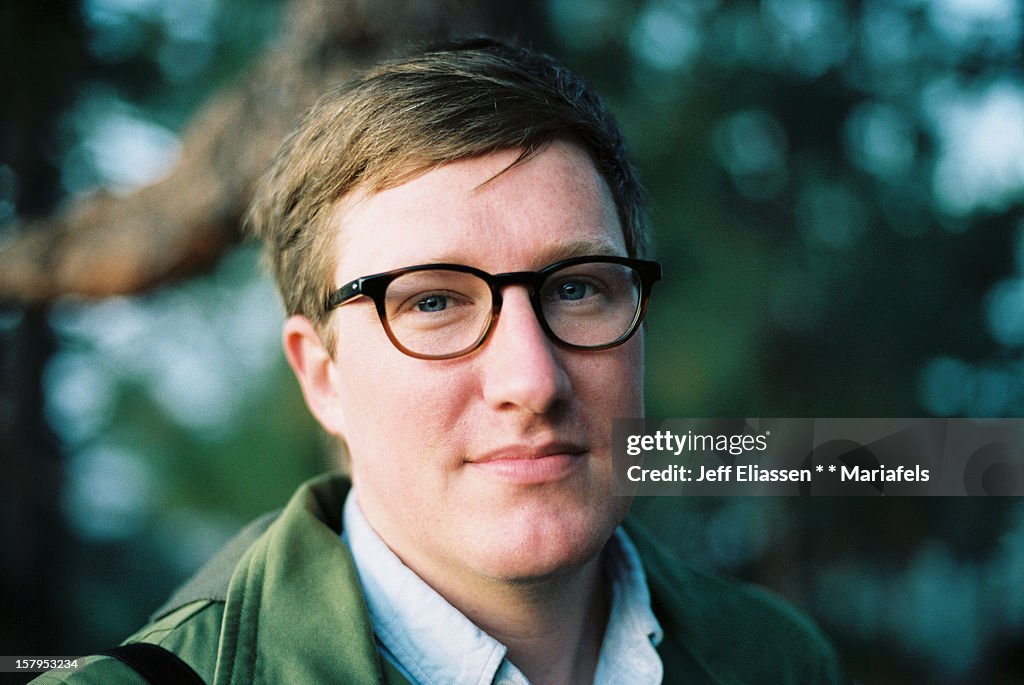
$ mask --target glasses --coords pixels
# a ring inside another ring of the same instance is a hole
[[[581,350],[602,350],[622,344],[634,334],[644,316],[652,285],[661,278],[661,266],[657,262],[612,256],[583,256],[559,261],[535,272],[513,272],[494,275],[472,267],[456,264],[430,264],[409,267],[354,279],[331,294],[325,304],[328,312],[361,296],[372,298],[387,336],[400,351],[415,358],[436,360],[453,358],[470,353],[484,344],[494,327],[502,306],[502,289],[512,285],[526,286],[535,315],[547,336],[562,347]]]

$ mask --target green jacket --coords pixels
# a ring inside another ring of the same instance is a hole
[[[280,514],[267,515],[252,523],[156,613],[153,621],[125,642],[154,642],[178,654],[209,683],[223,685],[330,683],[353,685],[366,683],[407,684],[404,678],[376,650],[370,620],[351,556],[339,537],[342,506],[350,484],[338,475],[327,475],[303,485]],[[627,521],[626,528],[644,560],[654,609],[666,635],[660,647],[667,684],[831,684],[848,682],[831,647],[811,622],[784,603],[760,591],[701,573],[669,558],[637,521]],[[84,666],[75,672],[44,674],[33,683],[135,684],[144,682],[136,673],[113,658],[92,656],[79,661]]]

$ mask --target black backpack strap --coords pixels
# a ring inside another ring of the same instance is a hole
[[[122,645],[99,653],[101,655],[110,656],[123,662],[137,672],[152,685],[204,685],[204,682],[192,668],[175,654],[164,648],[152,643],[139,642]]]

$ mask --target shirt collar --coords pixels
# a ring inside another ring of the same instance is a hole
[[[606,685],[623,683],[643,685],[662,683],[663,665],[656,649],[663,639],[663,631],[651,608],[651,597],[639,554],[623,528],[619,527],[605,548],[605,568],[611,583],[611,606],[594,681],[594,685]]]
[[[506,647],[479,628],[402,563],[370,526],[357,502],[354,492],[350,492],[345,503],[343,517],[343,538],[349,545],[366,598],[372,624],[383,654],[413,682],[422,685],[447,685],[454,682],[487,685],[497,681],[527,685],[528,681],[516,667],[505,659]],[[611,606],[594,681],[595,685],[612,684],[647,685],[661,682],[662,664],[655,648],[663,639],[663,632],[650,607],[650,595],[639,555],[623,529],[619,527],[605,548],[605,565],[611,584]]]

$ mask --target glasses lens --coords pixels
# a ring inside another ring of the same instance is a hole
[[[483,280],[471,274],[446,270],[425,270],[406,273],[391,282],[385,294],[385,307],[388,326],[396,340],[409,351],[420,355],[441,357],[457,354],[475,345],[484,334],[491,316],[492,303],[489,287]]]
[[[635,324],[640,305],[642,288],[639,274],[630,267],[622,264],[595,262],[572,265],[551,273],[543,284],[540,299],[545,319],[553,334],[566,343],[582,347],[597,347],[613,343],[631,331]]]

